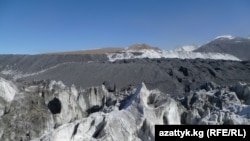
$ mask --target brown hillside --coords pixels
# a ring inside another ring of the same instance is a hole
[[[49,55],[54,54],[59,55],[74,54],[103,54],[108,53],[121,52],[125,50],[122,48],[100,48],[100,49],[84,50],[73,51],[63,52],[59,52],[45,53],[46,54],[51,54]]]

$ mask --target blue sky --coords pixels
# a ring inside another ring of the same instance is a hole
[[[210,40],[219,35],[229,34],[244,37],[250,36],[250,0],[0,0],[0,54],[32,54],[57,51],[78,50],[105,47],[126,47],[135,43],[145,43],[165,49],[171,49],[181,45],[188,45],[193,44],[200,45]]]

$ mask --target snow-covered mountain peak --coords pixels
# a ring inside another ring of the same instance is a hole
[[[219,39],[226,39],[230,40],[235,39],[235,37],[231,35],[222,35],[220,36],[216,36],[218,37],[214,38],[214,40]]]

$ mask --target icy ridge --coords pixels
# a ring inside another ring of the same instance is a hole
[[[249,108],[250,110],[250,84],[240,82],[235,85],[229,86],[220,86],[212,82],[208,82],[202,85],[193,91],[188,92],[183,98],[174,98],[167,94],[155,89],[149,91],[144,83],[138,86],[135,92],[128,89],[119,92],[119,94],[107,90],[105,85],[83,89],[72,86],[71,87],[65,86],[62,82],[41,80],[23,84],[22,88],[19,89],[19,94],[14,97],[10,106],[6,111],[4,116],[0,116],[0,140],[7,141],[11,138],[12,140],[35,141],[73,141],[77,140],[82,141],[104,141],[108,140],[119,141],[153,141],[155,138],[155,125],[170,124],[193,124],[212,125],[235,124],[237,125],[244,124],[250,125]],[[15,83],[0,79],[1,85],[15,85]],[[118,108],[119,104],[125,100],[125,107]],[[5,86],[3,89],[9,88]]]
[[[198,58],[203,59],[225,60],[227,60],[241,61],[240,59],[234,56],[229,54],[215,53],[205,53],[188,51],[170,50],[140,50],[138,51],[128,51],[120,53],[108,53],[107,56],[111,62],[118,60],[126,59],[145,58],[170,58],[189,59],[194,59]]]
[[[5,109],[9,106],[12,101],[17,93],[17,87],[11,82],[2,78],[0,78],[0,116],[1,116],[5,113]]]

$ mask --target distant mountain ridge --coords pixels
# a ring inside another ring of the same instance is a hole
[[[228,36],[219,36],[217,37],[213,40],[203,45],[194,51],[197,52],[201,52],[206,53],[210,52],[217,53],[224,53],[233,55],[238,58],[242,60],[250,60],[250,40],[249,38],[235,37],[227,35]]]
[[[73,51],[57,52],[53,52],[43,53],[44,55],[48,54],[49,55],[67,55],[72,54],[70,55],[78,54],[76,55],[83,54],[103,54],[108,53],[121,52],[125,50],[124,48],[112,47],[108,47],[106,48],[98,48],[94,49],[80,50]]]
[[[238,60],[236,61],[245,60],[250,60],[250,38],[235,37],[231,35],[222,35],[217,37],[216,37],[209,42],[199,47],[198,46],[190,45],[181,46],[171,50],[162,50],[158,47],[154,47],[145,43],[139,44],[134,44],[125,48],[112,47],[95,49],[83,50],[64,52],[45,53],[51,55],[66,55],[71,54],[69,55],[80,54],[98,54],[107,55],[108,59],[112,61],[124,59],[145,58],[169,58],[190,59],[194,59],[198,58],[205,59],[210,59],[233,60]]]
[[[157,47],[153,47],[147,44],[143,43],[141,44],[135,44],[128,47],[127,50],[161,50]]]
[[[47,54],[51,55],[55,54],[56,55],[60,55],[77,54],[101,54],[112,53],[116,53],[128,51],[132,51],[147,50],[161,50],[160,48],[151,46],[145,43],[140,43],[142,44],[136,44],[130,45],[130,46],[126,48],[118,47],[112,47],[98,48],[94,49],[78,50],[74,51],[54,52],[43,53],[43,54]]]

